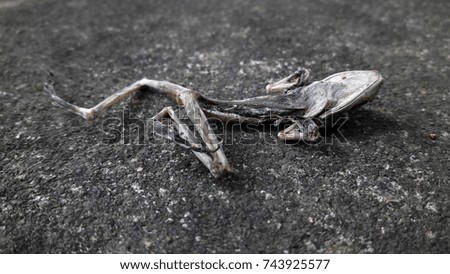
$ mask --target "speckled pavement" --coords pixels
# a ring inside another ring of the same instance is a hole
[[[0,0],[0,253],[450,253],[450,147],[450,91],[449,87],[450,39],[450,1],[188,1],[16,1]],[[49,70],[58,78],[57,92],[60,96],[78,105],[92,106],[117,90],[143,77],[169,81],[197,89],[212,97],[227,99],[238,99],[262,94],[268,82],[288,75],[299,66],[309,67],[315,80],[343,70],[374,69],[383,75],[385,83],[376,99],[352,114],[340,130],[346,141],[335,140],[313,144],[285,145],[276,140],[276,132],[269,129],[240,131],[217,127],[226,142],[224,150],[235,172],[226,178],[214,179],[193,154],[175,145],[148,138],[139,143],[134,130],[123,132],[126,143],[106,138],[105,126],[149,118],[166,106],[176,104],[171,99],[145,92],[115,107],[95,122],[88,122],[53,105],[42,89]]]

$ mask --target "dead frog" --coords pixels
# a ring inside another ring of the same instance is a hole
[[[301,68],[287,77],[274,83],[267,85],[266,89],[269,95],[261,96],[240,100],[222,100],[210,98],[197,91],[165,81],[152,80],[145,78],[113,94],[92,108],[84,108],[71,104],[57,96],[54,88],[53,81],[48,82],[44,88],[56,104],[83,117],[87,120],[94,120],[104,111],[128,97],[143,89],[165,93],[175,98],[177,103],[183,108],[193,125],[193,131],[189,126],[182,122],[172,107],[165,107],[152,118],[153,134],[170,140],[185,148],[189,148],[216,178],[232,170],[218,140],[207,119],[211,118],[242,123],[253,123],[270,122],[277,125],[281,123],[290,123],[288,127],[278,133],[278,138],[282,140],[293,140],[316,141],[320,136],[319,128],[312,118],[324,120],[334,115],[341,115],[356,107],[366,103],[373,99],[378,92],[383,82],[382,76],[376,71],[347,71],[334,74],[322,80],[310,83],[309,70]],[[166,123],[168,118],[173,123]]]

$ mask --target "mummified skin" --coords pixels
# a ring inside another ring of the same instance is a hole
[[[383,82],[381,75],[376,71],[348,71],[335,74],[320,81],[309,83],[309,71],[301,67],[299,70],[287,77],[267,86],[268,95],[239,100],[221,100],[209,98],[196,91],[165,81],[152,80],[145,78],[113,94],[92,108],[84,108],[71,104],[57,96],[52,82],[47,83],[44,88],[56,104],[83,117],[87,120],[94,120],[104,111],[144,88],[164,93],[175,98],[178,105],[182,106],[193,125],[200,138],[196,137],[193,131],[186,125],[181,122],[176,113],[171,107],[166,107],[159,113],[153,117],[153,131],[157,135],[170,140],[186,148],[190,149],[216,178],[232,170],[216,136],[208,123],[207,117],[211,117],[225,121],[234,121],[244,123],[250,123],[273,122],[277,124],[289,122],[291,124],[277,135],[280,140],[294,140],[315,141],[320,137],[319,128],[312,118],[323,120],[335,115],[341,115],[354,108],[370,101],[376,96]],[[163,123],[164,118],[171,118],[172,124]]]

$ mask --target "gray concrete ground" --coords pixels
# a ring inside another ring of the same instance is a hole
[[[10,1],[0,0],[0,253],[172,253],[176,252],[201,253],[450,253],[449,153],[450,129],[449,87],[450,37],[450,1],[166,1]],[[284,145],[276,140],[276,133],[270,130],[231,133],[231,128],[224,128],[224,139],[235,144],[223,147],[236,173],[216,180],[188,150],[148,138],[140,145],[136,140],[136,132],[125,133],[131,144],[104,140],[103,124],[110,119],[120,119],[125,108],[132,120],[149,118],[163,107],[176,103],[162,96],[143,93],[114,108],[98,121],[90,123],[51,104],[41,89],[50,69],[59,79],[58,91],[63,98],[80,105],[91,106],[115,91],[143,77],[170,81],[201,90],[210,96],[227,99],[261,95],[267,82],[287,75],[299,66],[309,67],[315,80],[343,70],[375,69],[385,77],[385,83],[376,99],[353,114],[341,130],[348,142]]]

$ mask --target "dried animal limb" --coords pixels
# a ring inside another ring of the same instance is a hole
[[[320,137],[319,126],[311,119],[315,118],[323,120],[333,115],[345,113],[355,107],[366,103],[374,98],[383,82],[381,75],[375,71],[350,71],[338,73],[321,80],[309,84],[309,71],[302,68],[289,76],[266,87],[267,92],[271,95],[262,96],[241,100],[220,100],[207,97],[196,91],[165,81],[152,80],[145,78],[113,94],[92,108],[84,108],[71,104],[57,96],[52,82],[47,83],[44,88],[56,104],[89,120],[94,120],[103,112],[119,102],[136,93],[144,87],[163,93],[175,98],[178,104],[183,107],[188,117],[193,124],[201,140],[195,137],[195,133],[182,123],[171,107],[166,107],[159,113],[153,117],[153,130],[157,135],[170,140],[185,148],[189,148],[216,178],[232,170],[216,136],[208,123],[207,117],[213,117],[225,121],[236,121],[242,123],[251,123],[272,122],[276,124],[288,122],[292,124],[278,133],[278,137],[282,140],[294,140],[315,141]],[[161,122],[165,118],[170,118],[174,123],[175,127],[171,127]]]

